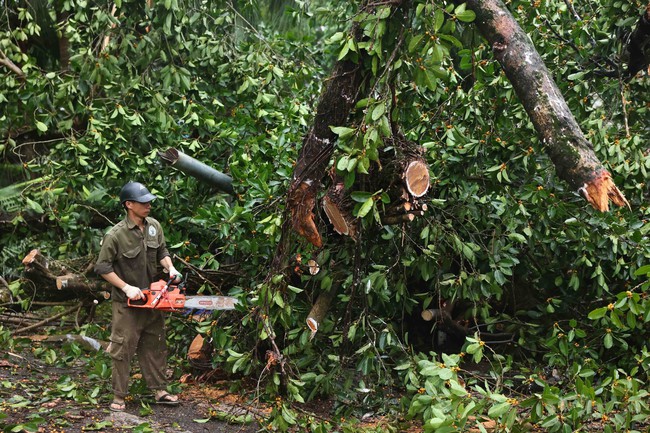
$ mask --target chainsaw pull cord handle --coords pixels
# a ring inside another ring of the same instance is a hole
[[[163,288],[158,294],[152,301],[151,304],[152,308],[155,308],[162,298],[166,296],[169,287],[175,278],[176,277],[171,277],[167,282]]]
[[[186,274],[182,279],[178,286],[177,286],[180,292],[180,293],[184,295],[186,292],[186,285],[188,277],[188,274]]]

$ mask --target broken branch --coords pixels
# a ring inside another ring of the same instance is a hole
[[[16,74],[21,77],[24,77],[25,75],[24,71],[9,59],[4,52],[0,48],[0,64],[4,65],[10,70]]]

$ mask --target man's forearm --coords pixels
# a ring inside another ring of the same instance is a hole
[[[115,272],[111,272],[106,274],[101,274],[102,278],[103,278],[112,285],[119,289],[122,289],[127,283],[120,278]]]

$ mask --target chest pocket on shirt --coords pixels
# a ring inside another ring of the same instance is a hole
[[[138,257],[138,255],[141,253],[142,247],[139,245],[134,248],[130,250],[126,251],[125,250],[122,254],[125,260],[129,261],[134,259]]]

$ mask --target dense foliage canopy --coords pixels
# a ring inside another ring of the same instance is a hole
[[[326,426],[300,418],[291,405],[320,396],[336,396],[342,413],[368,407],[386,411],[387,385],[405,397],[393,404],[424,424],[426,431],[450,431],[475,424],[482,415],[513,431],[528,421],[553,431],[572,431],[597,419],[611,432],[632,429],[648,416],[648,285],[650,248],[646,182],[650,133],[647,74],[625,80],[626,40],[647,5],[637,0],[571,2],[555,0],[507,1],[507,6],[539,51],[582,129],[632,206],[600,214],[560,181],[509,81],[473,23],[474,13],[461,3],[413,1],[394,9],[387,1],[362,14],[356,2],[327,0],[311,1],[230,2],[187,0],[96,2],[92,0],[3,0],[0,18],[0,171],[0,273],[20,298],[20,260],[32,247],[59,261],[97,254],[103,232],[123,216],[116,193],[127,180],[143,181],[159,197],[152,213],[164,224],[171,253],[196,267],[215,270],[233,265],[237,274],[222,291],[240,297],[244,306],[236,313],[221,313],[197,328],[212,339],[214,364],[232,373],[262,377],[266,397],[287,396],[268,426],[283,431],[301,422],[320,432]],[[331,166],[356,189],[352,195],[362,231],[356,240],[336,234],[322,215],[316,217],[325,243],[319,250],[294,235],[288,252],[275,250],[282,235],[287,236],[284,196],[322,88],[336,60],[368,61],[367,93],[340,134]],[[424,148],[432,179],[426,213],[408,224],[382,225],[378,216],[387,201],[383,191],[363,189],[380,153],[388,151],[382,138],[389,122],[397,122],[406,137]],[[231,197],[163,163],[157,154],[171,146],[232,176],[236,195]],[[304,321],[317,295],[332,290],[337,294],[321,328],[312,339]],[[451,317],[469,338],[420,319],[421,310],[452,304]],[[172,337],[179,348],[186,346],[196,332],[179,325]],[[282,252],[288,258],[277,274],[269,274],[274,257]],[[349,32],[354,22],[362,27],[367,40],[359,44]],[[307,260],[314,259],[322,270],[315,276],[306,271]],[[275,365],[266,354],[275,348],[282,357]],[[488,373],[473,370],[478,362],[489,363]]]

